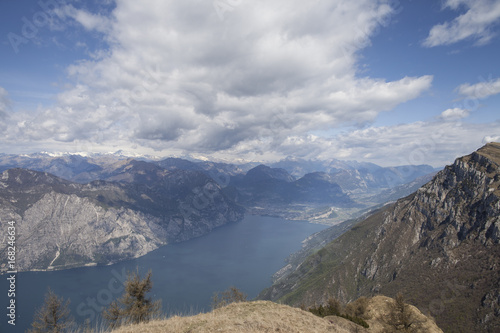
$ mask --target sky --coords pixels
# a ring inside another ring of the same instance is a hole
[[[500,3],[496,0],[282,0],[87,0],[1,0],[0,5],[0,153],[67,152],[98,153],[119,151],[158,156],[188,156],[228,162],[248,161],[271,162],[286,158],[359,160],[384,166],[429,164],[438,167],[452,163],[455,158],[470,153],[488,142],[500,140]]]

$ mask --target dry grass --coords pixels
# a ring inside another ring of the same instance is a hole
[[[176,316],[169,319],[153,321],[146,324],[134,325],[120,328],[112,333],[206,333],[220,332],[227,333],[268,333],[272,332],[291,333],[321,333],[325,332],[336,333],[379,333],[392,332],[391,326],[387,322],[389,317],[390,305],[395,300],[384,296],[377,296],[367,300],[366,310],[362,317],[369,323],[370,327],[366,329],[347,320],[339,317],[331,316],[323,318],[318,317],[309,312],[296,308],[267,301],[234,303],[208,313],[185,317]],[[417,329],[411,331],[414,333],[444,333],[438,327],[433,320],[425,316],[415,306],[410,306],[415,320],[419,324]]]
[[[136,325],[120,328],[112,333],[133,333],[137,332],[152,333],[190,333],[228,332],[235,333],[257,332],[262,333],[268,332],[299,333],[307,332],[314,333],[333,332],[344,333],[353,332],[305,311],[295,308],[266,301],[257,301],[255,302],[234,303],[211,312],[190,317],[173,317],[167,320],[151,322],[147,324]]]

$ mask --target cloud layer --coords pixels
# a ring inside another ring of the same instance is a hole
[[[119,0],[111,16],[105,17],[69,6],[58,9],[58,16],[81,24],[84,28],[104,34],[110,46],[96,59],[84,60],[69,67],[68,74],[75,83],[71,88],[60,94],[56,105],[33,114],[18,115],[14,137],[37,141],[52,140],[63,142],[87,141],[114,144],[125,142],[162,151],[174,150],[210,153],[240,149],[255,150],[254,144],[263,140],[270,143],[277,152],[296,136],[306,137],[315,131],[325,131],[345,125],[362,125],[372,122],[380,112],[390,110],[399,104],[418,97],[431,86],[433,76],[403,77],[394,81],[360,76],[357,72],[357,52],[368,44],[373,32],[395,12],[385,1],[316,1],[312,4],[299,1],[228,1],[219,8],[209,1]]]
[[[118,0],[111,15],[95,13],[70,5],[55,9],[58,17],[70,27],[76,24],[106,40],[108,47],[93,53],[92,57],[68,66],[67,72],[72,84],[57,96],[57,101],[53,106],[26,113],[16,112],[0,120],[10,129],[3,132],[4,147],[14,143],[19,147],[79,151],[111,151],[121,149],[162,155],[185,154],[232,160],[236,158],[261,161],[274,160],[290,156],[327,159],[332,158],[367,160],[383,165],[431,163],[437,166],[451,162],[449,152],[461,146],[464,154],[479,147],[470,144],[498,137],[498,122],[481,127],[462,123],[470,111],[460,108],[446,110],[434,120],[394,126],[366,128],[379,114],[420,96],[432,87],[433,76],[399,77],[393,81],[365,76],[359,72],[358,52],[369,45],[371,37],[398,11],[384,0],[336,1],[318,0],[311,3],[296,0],[246,1],[149,0],[145,1]],[[456,89],[462,97],[482,98],[498,93],[498,80],[491,80],[486,86],[465,84]],[[457,0],[446,3],[453,10],[464,4],[472,15],[490,2],[471,2]],[[448,23],[445,30],[458,36],[463,23]],[[8,104],[7,93],[0,88],[0,117]],[[486,31],[469,36],[484,39]],[[355,129],[347,133],[331,134],[346,128]],[[444,36],[446,32],[437,32],[433,38]],[[399,161],[388,160],[388,156],[398,156]]]

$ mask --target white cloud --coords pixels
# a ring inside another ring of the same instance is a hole
[[[478,99],[482,99],[493,95],[500,94],[500,78],[496,79],[490,79],[489,81],[485,81],[475,84],[466,83],[460,86],[456,89],[460,95],[466,98]]]
[[[483,142],[483,143],[487,144],[486,143],[496,142],[500,142],[500,135],[491,135],[493,136],[488,135],[484,137]]]
[[[500,2],[495,0],[447,0],[444,7],[454,10],[458,10],[462,6],[468,8],[465,13],[457,17],[452,21],[434,26],[430,31],[429,35],[422,45],[432,47],[442,45],[449,45],[467,39],[474,39],[476,45],[483,45],[489,43],[496,34],[494,28],[500,21]]]
[[[500,121],[487,124],[469,124],[461,122],[457,118],[457,121],[450,121],[418,122],[407,124],[358,130],[336,138],[340,148],[350,148],[350,159],[366,160],[383,165],[407,165],[430,164],[434,166],[441,166],[452,163],[455,158],[468,154],[482,146],[487,138],[498,137],[500,132]],[[367,154],[373,154],[370,158],[366,159]]]
[[[431,87],[433,76],[406,77],[390,82],[380,78],[362,77],[357,73],[357,52],[368,44],[373,33],[394,11],[384,0],[336,1],[319,0],[313,3],[287,0],[242,2],[225,13],[222,21],[210,1],[149,0],[145,1],[119,0],[110,20],[69,6],[64,13],[88,29],[103,32],[111,48],[97,53],[95,58],[82,61],[69,67],[68,74],[75,82],[74,86],[59,95],[57,104],[34,115],[25,114],[16,132],[27,140],[53,140],[65,142],[96,141],[110,145],[126,142],[130,145],[166,151],[221,153],[259,151],[258,144],[264,142],[276,154],[281,154],[280,149],[292,152],[288,147],[297,147],[296,153],[308,153],[307,146],[293,138],[311,138],[310,132],[335,128],[348,124],[360,125],[374,121],[378,114],[419,96]]]
[[[464,118],[468,117],[469,113],[469,111],[464,109],[458,108],[454,108],[452,109],[448,109],[442,112],[440,118],[446,121],[463,119]]]

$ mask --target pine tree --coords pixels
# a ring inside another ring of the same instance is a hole
[[[70,301],[68,300],[64,303],[64,299],[59,297],[49,288],[45,296],[44,305],[36,311],[32,325],[32,327],[28,332],[37,333],[59,333],[67,330],[74,325],[74,321],[70,314],[69,305]]]

